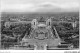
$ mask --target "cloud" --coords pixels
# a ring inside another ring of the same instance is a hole
[[[63,8],[79,8],[79,3],[77,2],[71,2],[67,3],[63,3],[65,4],[60,6]]]
[[[60,6],[58,4],[50,2],[46,2],[44,3],[38,4],[35,8],[34,10],[40,12],[50,12],[54,10],[59,10],[57,11],[61,10]]]
[[[42,3],[38,4],[36,8],[35,7],[35,11],[39,12],[37,11],[42,12],[62,12],[67,11],[65,12],[70,11],[78,11],[79,9],[79,3],[75,2],[62,3],[58,3],[48,2],[44,2],[46,3]]]
[[[64,3],[58,2],[51,2],[50,0],[50,3],[49,0],[48,1],[48,2],[43,2],[38,3],[32,2],[34,3],[30,2],[26,3],[28,1],[26,0],[25,0],[26,2],[25,3],[18,0],[13,2],[11,1],[13,0],[9,1],[9,0],[5,2],[4,0],[1,2],[1,11],[14,12],[39,12],[37,11],[42,12],[44,12],[49,11],[47,12],[51,11],[49,12],[53,11],[57,12],[55,11],[63,11],[61,10],[66,11],[74,11],[79,10],[79,2],[64,2],[66,3],[62,2]],[[64,0],[62,0],[62,1],[63,1]]]
[[[30,10],[32,9],[34,5],[29,3],[30,4],[12,4],[10,5],[6,4],[2,4],[1,6],[1,10],[4,11],[11,11],[9,10],[13,11],[11,10],[16,11],[26,11],[24,10],[28,11],[32,11]]]

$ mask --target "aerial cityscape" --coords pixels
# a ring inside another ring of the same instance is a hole
[[[69,0],[65,2],[63,1],[65,0],[58,1],[60,0],[52,0],[54,1],[50,0],[46,0],[48,1],[46,3],[45,0],[38,1],[26,0],[20,1],[22,0],[16,0],[16,2],[12,0],[7,0],[9,1],[4,0],[1,2],[2,6],[1,11],[2,9],[1,16],[1,28],[0,26],[1,32],[0,31],[1,35],[0,37],[1,37],[0,43],[1,41],[0,48],[2,50],[74,50],[79,49],[79,15],[78,2],[77,0],[69,1]],[[12,6],[14,7],[11,7]]]

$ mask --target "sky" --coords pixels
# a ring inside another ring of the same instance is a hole
[[[59,11],[57,12],[66,11],[75,11],[79,10],[79,0],[1,0],[1,12],[52,12],[52,11],[54,12]]]

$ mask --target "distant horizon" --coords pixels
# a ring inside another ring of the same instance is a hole
[[[3,13],[79,13],[79,11],[75,11],[71,12],[72,11],[68,12],[0,12]]]

